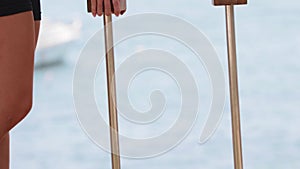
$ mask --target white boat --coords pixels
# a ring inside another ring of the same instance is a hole
[[[35,61],[35,66],[36,68],[40,68],[47,67],[63,63],[64,59],[64,55],[67,51],[67,50],[71,45],[73,43],[80,38],[82,24],[81,21],[75,20],[72,23],[56,22],[46,19],[44,19],[41,23],[41,27],[39,39],[37,46]]]

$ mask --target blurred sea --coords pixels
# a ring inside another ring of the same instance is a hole
[[[300,169],[300,122],[300,65],[299,61],[300,53],[300,2],[296,0],[277,1],[265,0],[263,1],[250,1],[248,6],[241,6],[236,8],[236,25],[238,49],[238,59],[242,120],[242,130],[245,168],[276,169]],[[72,93],[72,82],[75,65],[81,50],[89,38],[102,27],[102,18],[95,19],[86,13],[86,1],[58,0],[42,1],[43,15],[44,19],[60,23],[71,23],[75,20],[82,22],[80,38],[69,47],[56,52],[64,59],[63,63],[58,65],[42,69],[36,69],[35,73],[34,100],[34,106],[30,115],[12,131],[12,169],[110,169],[110,155],[92,143],[81,129],[74,109]],[[200,94],[201,106],[197,122],[188,137],[178,146],[167,153],[154,158],[137,160],[122,158],[122,165],[124,169],[184,169],[188,168],[223,169],[233,169],[230,114],[228,99],[224,112],[224,116],[216,133],[208,142],[202,145],[198,143],[200,132],[205,122],[211,97],[209,81],[205,70],[200,62],[186,59],[192,54],[185,52],[183,47],[177,46],[176,50],[179,58],[185,60],[196,75]],[[215,47],[226,73],[227,71],[227,62],[224,9],[220,7],[213,7],[211,1],[184,1],[180,0],[166,1],[155,0],[149,1],[128,1],[128,11],[125,16],[147,12],[156,12],[168,14],[179,17],[191,23],[197,27],[205,34]],[[126,55],[140,49],[173,45],[172,41],[143,37],[124,42],[117,49],[117,66]],[[147,91],[139,93],[134,91],[143,91],[144,87],[155,84],[156,78],[163,78],[172,82],[168,77],[150,72],[147,76],[154,80],[150,82],[134,85],[130,91],[132,95],[132,101],[137,109],[147,109]],[[106,96],[104,78],[104,68],[102,64],[97,75],[99,90],[100,109],[106,110],[105,106]],[[136,130],[127,126],[124,119],[120,119],[120,127],[123,133],[130,134]],[[170,110],[165,113],[171,113],[180,100],[173,99],[169,105]],[[156,130],[166,128],[164,123],[150,125]],[[174,91],[170,98],[175,98],[179,96],[178,90],[173,84]],[[148,127],[149,132],[154,130]],[[170,120],[165,122],[170,125]],[[140,82],[146,79],[140,78]],[[137,137],[141,133],[135,133]]]

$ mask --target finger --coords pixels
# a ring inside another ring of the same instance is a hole
[[[111,10],[111,4],[110,0],[104,0],[104,9],[105,15],[110,15],[112,13]]]
[[[91,6],[92,14],[95,18],[96,14],[97,6],[97,1],[95,0],[91,0]]]
[[[97,12],[98,16],[102,16],[103,12],[103,0],[97,0]]]
[[[114,10],[114,14],[117,16],[119,16],[121,11],[119,10],[121,10],[120,7],[120,0],[113,0]]]

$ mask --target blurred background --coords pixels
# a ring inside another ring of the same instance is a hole
[[[278,169],[286,168],[291,169],[300,168],[300,131],[299,127],[300,113],[300,65],[299,61],[300,51],[300,2],[296,0],[276,1],[269,0],[259,1],[250,1],[248,6],[240,6],[236,8],[236,24],[238,51],[238,59],[242,120],[242,130],[245,168]],[[42,12],[43,18],[40,39],[36,59],[34,95],[34,106],[30,115],[12,131],[12,169],[28,168],[33,169],[110,169],[110,154],[104,151],[93,144],[82,130],[77,119],[73,103],[72,90],[72,82],[74,69],[81,50],[90,37],[102,27],[102,18],[94,18],[86,13],[86,1],[60,0],[42,0]],[[199,78],[197,82],[200,92],[201,108],[196,124],[187,138],[178,146],[167,153],[154,158],[137,160],[131,159],[122,159],[122,165],[124,169],[174,169],[198,168],[213,169],[233,169],[229,100],[227,100],[223,118],[218,129],[213,137],[206,143],[202,145],[198,143],[201,130],[206,119],[211,97],[209,79],[201,63],[193,64],[192,60],[187,59],[191,53],[185,53],[183,47],[178,46],[173,50],[178,50],[178,58],[185,60]],[[168,14],[179,17],[191,23],[202,31],[215,47],[223,66],[227,78],[227,62],[224,7],[214,7],[210,1],[188,1],[176,0],[168,1],[154,0],[148,1],[144,0],[134,1],[128,0],[128,8],[125,16],[147,12],[156,12]],[[125,55],[144,48],[166,46],[172,41],[160,41],[154,38],[141,37],[137,39],[126,41],[117,48],[117,66]],[[139,93],[144,86],[136,85],[131,92],[133,102],[137,108],[142,109],[150,105],[138,101]],[[104,65],[99,70],[99,90],[105,91],[105,80]],[[106,99],[105,92],[101,93],[100,99],[104,112],[106,109]],[[121,131],[129,134],[132,130],[121,124]],[[174,108],[178,103],[176,99],[170,105]]]

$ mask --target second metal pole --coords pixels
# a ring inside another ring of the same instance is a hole
[[[236,53],[235,27],[234,18],[234,6],[232,5],[227,5],[225,6],[226,10],[226,17],[227,33],[228,55],[229,76],[230,86],[230,97],[231,105],[232,127],[233,146],[234,154],[234,163],[235,169],[243,169],[242,145],[241,136],[240,115],[239,101],[238,80],[238,75]]]
[[[121,168],[120,159],[119,140],[118,127],[118,115],[117,111],[116,92],[115,72],[114,55],[114,51],[112,23],[112,16],[110,15],[108,16],[104,15],[103,17],[105,38],[106,60],[107,83],[108,97],[109,114],[110,132],[111,155],[112,163],[112,169],[119,169]]]

